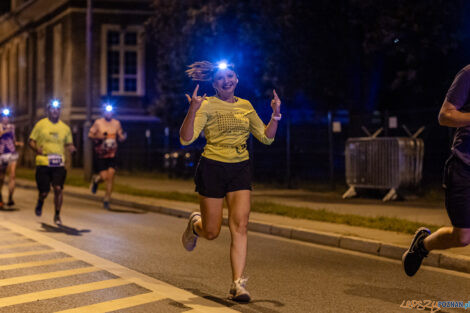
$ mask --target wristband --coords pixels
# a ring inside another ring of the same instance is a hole
[[[271,118],[272,119],[278,121],[280,121],[282,117],[282,114],[279,114],[279,116],[275,116],[274,113],[272,113]]]

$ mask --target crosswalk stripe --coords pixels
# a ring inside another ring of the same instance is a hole
[[[122,279],[110,279],[112,280],[107,280],[96,282],[60,288],[36,292],[14,296],[2,298],[0,298],[0,308],[15,305],[36,301],[43,300],[81,293],[120,286],[129,284],[129,282]]]
[[[30,256],[44,254],[51,253],[55,252],[55,251],[51,249],[46,249],[48,250],[42,250],[28,251],[24,252],[12,253],[0,254],[0,259],[13,258],[17,257]]]
[[[123,298],[108,301],[86,306],[55,312],[58,313],[87,313],[91,312],[96,313],[102,313],[115,311],[132,307],[153,302],[161,300],[166,298],[154,292],[150,292],[144,294]]]
[[[11,278],[5,279],[0,280],[0,286],[7,286],[17,284],[30,282],[49,279],[64,277],[76,275],[98,271],[101,271],[101,269],[94,267],[83,267],[74,269],[58,271],[31,275],[15,277]]]
[[[68,262],[76,261],[78,260],[72,257],[67,257],[65,258],[55,259],[40,261],[36,261],[20,263],[4,265],[0,265],[0,271],[1,271],[24,268],[41,266]]]
[[[37,242],[23,242],[19,243],[11,244],[0,245],[0,249],[8,249],[20,247],[26,247],[30,246],[41,245]]]
[[[183,304],[187,307],[192,308],[191,312],[218,313],[234,313],[239,312],[220,304],[209,300],[182,289],[176,287],[159,280],[105,259],[74,247],[40,233],[7,221],[1,221],[0,225],[18,233],[26,237],[53,248],[59,252],[62,252],[75,258],[75,260],[80,260],[111,273],[118,277],[147,289],[162,296]],[[3,301],[0,298],[0,303]]]

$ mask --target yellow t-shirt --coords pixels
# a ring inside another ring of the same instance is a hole
[[[36,166],[49,166],[49,160],[48,155],[60,155],[62,158],[62,162],[65,162],[64,146],[73,143],[71,131],[69,126],[59,120],[57,123],[52,123],[48,118],[44,118],[37,122],[33,129],[29,138],[35,141],[38,147],[43,148],[43,155],[36,155]]]
[[[231,103],[221,100],[216,97],[208,97],[201,105],[195,116],[193,139],[186,141],[180,138],[180,142],[184,145],[188,145],[198,138],[203,129],[207,142],[202,155],[207,158],[222,162],[233,163],[244,161],[250,158],[246,147],[246,142],[251,132],[261,143],[269,145],[274,141],[274,138],[267,138],[264,132],[266,126],[259,117],[250,102],[244,99],[238,98],[235,103]]]

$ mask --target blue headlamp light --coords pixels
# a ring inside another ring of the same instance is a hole
[[[226,61],[220,61],[217,65],[218,69],[223,70],[227,69],[228,67],[228,65]]]
[[[10,109],[6,108],[4,108],[1,113],[2,116],[9,117],[11,113]]]
[[[109,104],[107,104],[104,106],[105,112],[112,112],[113,110],[113,106]]]
[[[51,107],[56,109],[60,108],[61,104],[59,100],[55,99],[51,101],[50,106]]]

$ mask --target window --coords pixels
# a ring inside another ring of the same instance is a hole
[[[143,28],[139,26],[130,26],[126,28],[122,28],[117,25],[103,25],[102,32],[102,68],[101,95],[118,95],[141,96],[145,94],[144,85],[145,74],[144,71],[144,49]]]

